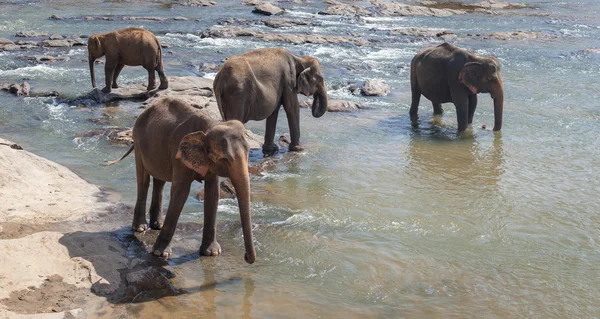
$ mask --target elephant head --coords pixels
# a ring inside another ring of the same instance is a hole
[[[473,94],[482,93],[490,93],[490,94],[494,101],[494,112],[495,122],[493,130],[497,131],[501,129],[502,125],[504,94],[503,80],[500,70],[499,61],[494,57],[481,57],[474,61],[466,63],[461,70],[459,77],[459,81],[465,85]]]
[[[241,220],[245,246],[245,260],[250,264],[254,262],[256,257],[253,241],[250,207],[250,189],[248,169],[248,156],[250,148],[245,138],[245,129],[242,123],[236,120],[232,120],[215,125],[205,133],[201,131],[191,133],[185,136],[180,143],[176,158],[180,160],[189,168],[204,176],[209,172],[225,177],[229,177],[236,191]]]
[[[88,40],[88,58],[91,77],[92,84],[93,88],[96,88],[96,83],[95,79],[94,66],[95,60],[105,55],[103,43],[103,35],[93,34]]]
[[[318,60],[309,56],[305,56],[298,59],[300,63],[297,66],[297,72],[296,89],[297,93],[307,96],[313,95],[312,114],[315,118],[321,117],[327,110],[328,99],[327,92],[323,77],[320,69]]]

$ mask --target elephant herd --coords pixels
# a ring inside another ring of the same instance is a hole
[[[244,136],[244,122],[267,119],[263,151],[266,157],[279,151],[274,139],[279,110],[282,105],[287,117],[291,140],[289,151],[303,151],[300,140],[298,93],[313,97],[312,115],[317,118],[326,113],[328,101],[326,85],[317,59],[309,56],[298,57],[281,48],[265,48],[230,57],[218,72],[214,81],[214,93],[224,122],[216,121],[202,111],[179,99],[168,97],[158,99],[136,119],[133,129],[133,146],[124,156],[107,164],[118,163],[134,150],[136,167],[137,195],[132,226],[135,231],[142,232],[149,228],[161,230],[152,250],[154,255],[169,258],[170,245],[180,214],[189,194],[191,182],[205,181],[204,224],[200,255],[217,256],[222,252],[216,238],[216,219],[219,196],[219,177],[229,177],[236,191],[244,238],[246,263],[254,263],[256,256],[253,241],[250,207],[250,187],[248,169],[249,146]],[[420,95],[424,96],[432,102],[435,115],[444,112],[440,104],[451,102],[455,103],[459,131],[464,131],[472,122],[477,102],[477,93],[490,93],[494,101],[495,131],[502,129],[503,83],[498,60],[494,57],[481,57],[448,43],[422,50],[412,59],[410,76],[412,99],[410,118],[416,122]],[[168,89],[168,81],[164,71],[161,46],[157,38],[149,31],[139,28],[127,28],[102,34],[93,34],[88,40],[88,55],[92,84],[95,88],[94,60],[106,55],[104,92],[110,92],[112,88],[118,88],[117,77],[124,66],[143,66],[148,72],[148,90],[156,89],[154,71],[159,73],[160,89]],[[171,182],[171,196],[164,223],[161,220],[163,189],[166,182]],[[146,221],[146,203],[151,176],[153,184],[151,204],[149,209],[150,223]]]

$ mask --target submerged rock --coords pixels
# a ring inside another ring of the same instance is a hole
[[[585,49],[584,51],[585,53],[600,54],[600,48],[588,48],[590,49]]]
[[[262,20],[263,24],[269,27],[274,28],[290,27],[295,26],[303,26],[310,25],[314,24],[310,21],[309,21],[302,19],[277,18],[266,18]]]
[[[53,40],[46,40],[42,41],[41,45],[43,46],[52,47],[64,47],[81,46],[85,46],[86,44],[87,43],[80,38],[67,38],[69,39]]]
[[[508,40],[519,40],[542,39],[556,39],[558,36],[536,32],[524,31],[514,31],[512,32],[498,32],[488,33],[483,35],[475,34],[477,35],[469,34],[467,35],[469,36],[479,37],[483,40],[492,39],[507,41]]]
[[[328,105],[327,112],[352,112],[356,111],[360,109],[364,109],[366,107],[362,103],[353,101],[345,100],[328,100]],[[300,103],[300,108],[311,108],[313,101],[311,100],[305,100]]]
[[[20,84],[15,83],[9,84],[0,84],[0,90],[8,92],[18,96],[29,96],[31,87],[29,83],[25,82],[24,82]]]
[[[256,6],[252,11],[254,13],[266,15],[282,15],[284,12],[284,10],[280,8],[269,3],[264,3]]]
[[[390,35],[401,35],[405,36],[426,37],[438,37],[446,39],[447,38],[451,38],[456,37],[455,33],[444,30],[429,29],[415,28],[400,28],[396,29],[393,29],[387,32]]]
[[[45,32],[27,31],[22,31],[15,34],[15,37],[45,37],[49,36],[49,34]]]

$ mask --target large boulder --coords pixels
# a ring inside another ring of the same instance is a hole
[[[391,88],[384,80],[378,79],[367,79],[364,83],[360,90],[360,94],[367,96],[384,96],[390,93]]]
[[[270,16],[271,15],[282,15],[284,12],[284,10],[280,8],[269,3],[264,3],[256,6],[252,11],[254,13],[266,15]]]

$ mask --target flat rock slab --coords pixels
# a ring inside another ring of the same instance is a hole
[[[266,15],[282,15],[284,12],[284,10],[280,8],[269,3],[264,3],[256,6],[252,11],[254,13]]]
[[[353,112],[362,109],[366,108],[363,103],[353,101],[345,100],[328,100],[328,107],[327,112]],[[305,100],[300,103],[300,108],[311,108],[313,101],[311,100]]]
[[[253,37],[264,41],[275,42],[284,42],[294,44],[304,44],[308,43],[319,44],[339,44],[343,43],[354,44],[359,46],[368,45],[370,41],[356,37],[327,35],[307,34],[277,33],[268,33],[266,32],[253,30],[248,28],[227,26],[229,27],[212,27],[202,32],[201,37],[204,38],[223,38],[246,37]]]
[[[264,18],[266,19],[262,19],[262,23],[267,26],[273,28],[279,28],[297,26],[301,26],[314,25],[316,24],[312,22],[304,19],[299,19],[279,18]]]

